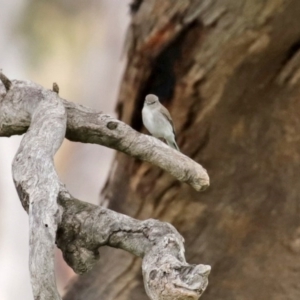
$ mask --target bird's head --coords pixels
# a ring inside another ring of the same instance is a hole
[[[152,105],[159,103],[159,99],[156,95],[152,94],[148,94],[145,99],[144,104],[145,106]]]

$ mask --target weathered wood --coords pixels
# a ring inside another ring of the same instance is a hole
[[[65,107],[67,114],[67,128],[66,137],[72,141],[100,144],[123,152],[131,156],[145,161],[160,167],[181,181],[189,184],[198,191],[205,190],[209,185],[209,178],[205,169],[200,165],[181,153],[172,149],[159,140],[150,136],[139,133],[124,123],[106,114],[96,112],[89,108],[61,99]],[[9,91],[1,101],[0,126],[0,136],[9,136],[26,132],[30,123],[30,114],[22,109],[25,101],[33,105],[38,105],[40,95],[49,91],[38,85],[28,81],[20,81],[14,80]]]
[[[53,157],[64,139],[66,127],[66,116],[65,109],[62,103],[55,93],[50,91],[41,92],[37,95],[34,95],[26,101],[20,101],[19,106],[23,113],[29,115],[31,119],[30,127],[24,136],[13,162],[12,169],[13,176],[16,188],[24,208],[29,213],[29,265],[31,281],[34,299],[39,300],[61,299],[57,291],[54,269],[54,250],[57,226],[60,216],[57,201],[59,189],[59,181],[54,166]],[[0,102],[0,109],[4,106]],[[9,93],[14,91],[10,88]]]
[[[91,269],[99,258],[98,247],[106,246],[123,249],[135,255],[143,258],[142,268],[145,288],[151,300],[181,299],[199,299],[206,288],[208,283],[207,278],[210,272],[210,266],[204,265],[190,265],[185,261],[183,239],[172,225],[151,219],[143,221],[139,221],[113,211],[74,199],[68,192],[61,191],[58,201],[63,210],[62,220],[59,226],[57,237],[57,245],[63,252],[65,260],[77,273],[81,274]],[[77,295],[72,295],[74,300]]]
[[[59,98],[57,91],[47,90],[33,83],[27,82],[13,81],[8,90],[0,83],[0,133],[8,136],[26,131],[13,163],[13,174],[15,185],[24,209],[29,213],[30,243],[30,272],[34,298],[38,300],[61,299],[57,291],[54,270],[54,255],[53,250],[55,242],[62,251],[66,261],[77,273],[82,274],[92,269],[99,258],[98,248],[105,245],[123,249],[144,259],[142,267],[146,292],[152,300],[185,299],[198,299],[207,287],[211,267],[207,265],[191,265],[186,262],[184,254],[184,240],[172,225],[154,220],[139,221],[124,215],[74,199],[60,182],[54,167],[53,158],[65,137],[67,125],[72,136],[84,141],[103,141],[107,144],[118,141],[116,148],[137,144],[137,149],[132,148],[131,153],[138,153],[146,160],[157,160],[163,168],[165,164],[156,148],[149,149],[149,144],[165,149],[167,168],[171,174],[182,168],[181,172],[186,172],[180,177],[191,176],[195,170],[187,169],[194,164],[197,173],[197,169],[207,175],[203,168],[173,149],[169,152],[168,147],[153,138],[139,134],[123,123],[104,115],[98,114],[89,109],[71,104]],[[185,177],[190,184],[199,189],[205,185],[200,185],[198,179]],[[139,143],[134,138],[144,140],[145,144],[139,150]],[[97,139],[92,135],[95,133],[101,137]],[[116,134],[104,134],[116,130]],[[157,151],[153,156],[150,151]],[[122,131],[116,129],[124,126]],[[128,137],[124,131],[130,132]],[[171,156],[174,160],[172,168]]]

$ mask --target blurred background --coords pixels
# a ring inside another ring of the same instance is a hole
[[[9,78],[29,79],[49,88],[57,81],[63,98],[113,114],[116,106],[120,119],[139,131],[143,130],[140,111],[146,94],[155,93],[169,110],[175,123],[178,144],[182,152],[207,168],[212,184],[204,193],[199,193],[154,166],[99,146],[65,142],[56,156],[56,164],[60,177],[74,196],[96,204],[112,160],[115,167],[102,193],[110,208],[138,219],[154,218],[172,223],[184,238],[187,261],[192,264],[204,263],[212,266],[208,287],[201,300],[300,300],[299,276],[300,272],[300,189],[299,180],[300,158],[300,18],[300,0],[218,0],[149,0],[145,1],[135,0],[132,6],[131,37],[128,41],[128,65],[122,57],[123,44],[129,21],[129,1],[111,0],[59,0],[51,1],[0,0],[0,67]],[[28,273],[28,219],[19,202],[11,178],[11,163],[20,141],[20,137],[0,138],[0,300],[32,299]],[[100,249],[101,258],[93,270],[77,279],[56,251],[57,279],[60,293],[64,293],[66,285],[72,279],[73,284],[65,296],[65,300],[147,300],[141,273],[141,259],[120,250],[104,247]],[[124,69],[124,78],[120,84]]]
[[[62,0],[50,1],[28,0],[0,0],[0,67],[10,79],[31,80],[47,88],[51,88],[53,82],[58,82],[61,97],[113,115],[121,77],[126,62],[122,54],[124,40],[129,21],[129,1],[107,0]],[[32,299],[28,267],[28,218],[19,201],[13,184],[11,172],[11,163],[18,147],[21,137],[0,138],[0,300],[17,300],[21,294],[23,300]],[[65,141],[56,156],[56,166],[60,177],[74,196],[85,201],[97,203],[100,190],[104,183],[114,154],[112,150],[100,146],[76,143]],[[57,249],[56,269],[59,290],[63,294],[67,283],[74,274],[63,261]]]

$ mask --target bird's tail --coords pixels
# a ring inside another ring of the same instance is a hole
[[[175,140],[175,138],[171,139],[173,140],[168,140],[166,139],[167,144],[171,147],[175,149],[180,152],[180,150]]]

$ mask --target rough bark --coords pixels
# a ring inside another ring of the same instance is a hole
[[[207,287],[210,265],[191,265],[186,262],[184,254],[184,240],[172,225],[154,220],[139,221],[124,215],[74,199],[60,182],[54,167],[53,157],[60,146],[67,131],[69,137],[86,142],[100,143],[114,147],[146,161],[152,161],[180,179],[189,183],[197,190],[203,189],[209,182],[207,173],[202,167],[177,151],[169,151],[165,145],[151,137],[147,137],[136,132],[123,123],[83,107],[74,105],[58,97],[59,89],[57,85],[53,85],[53,91],[45,89],[31,82],[11,81],[0,72],[0,136],[9,136],[26,132],[13,162],[13,174],[15,185],[24,208],[29,214],[30,242],[30,272],[34,298],[38,300],[61,299],[57,291],[54,270],[54,257],[53,250],[56,242],[66,261],[80,275],[92,269],[99,258],[98,248],[105,245],[122,249],[143,258],[142,269],[146,292],[152,300],[187,299],[198,299]],[[163,161],[159,154],[165,148],[163,155],[169,154]],[[143,140],[143,146],[138,144]],[[115,131],[112,135],[109,131]]]
[[[300,237],[299,198],[300,140],[299,101],[300,87],[299,80],[300,2],[296,0],[241,0],[194,0],[174,1],[173,0],[134,1],[131,28],[128,37],[128,63],[121,88],[117,109],[121,119],[137,130],[142,130],[140,113],[144,97],[148,93],[157,94],[170,111],[178,134],[178,144],[183,153],[201,163],[209,170],[212,187],[202,194],[198,194],[157,169],[138,161],[133,162],[121,153],[116,156],[111,175],[101,197],[111,202],[109,207],[140,219],[152,217],[171,222],[185,236],[187,247],[187,258],[191,261],[203,261],[212,265],[211,284],[201,299],[244,300],[287,299],[298,300],[300,296],[299,276],[300,272]],[[117,252],[111,262],[108,251],[101,254],[105,258],[96,269],[73,285],[66,299],[97,299],[101,298],[119,300],[147,299],[142,287],[138,261]],[[106,288],[99,287],[99,282],[106,282]]]

